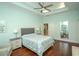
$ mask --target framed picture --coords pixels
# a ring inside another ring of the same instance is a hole
[[[6,27],[4,23],[2,22],[0,22],[0,33],[6,32],[5,31],[5,27]]]

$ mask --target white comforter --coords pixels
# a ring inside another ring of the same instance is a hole
[[[35,34],[26,34],[28,35],[23,35],[22,37],[23,45],[28,48],[30,49],[39,55],[42,55],[44,51],[45,51],[52,45],[54,41],[53,38],[52,38],[48,36],[39,35]]]

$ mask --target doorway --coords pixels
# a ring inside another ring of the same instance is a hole
[[[44,35],[48,35],[48,23],[45,23],[44,26]]]

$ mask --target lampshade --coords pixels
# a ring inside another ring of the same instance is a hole
[[[5,26],[6,25],[4,20],[1,20],[0,23],[0,25]]]
[[[18,33],[17,29],[16,31],[15,29],[13,33],[15,34]]]
[[[40,28],[36,28],[37,31],[41,29]]]

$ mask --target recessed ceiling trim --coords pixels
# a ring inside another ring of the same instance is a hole
[[[21,7],[22,8],[28,9],[27,10],[35,13],[36,14],[44,16],[47,15],[53,14],[61,12],[68,10],[68,9],[63,2],[62,4],[61,2],[60,7],[57,7],[57,9],[50,9],[53,11],[46,13],[40,13],[40,10],[37,10],[33,9],[33,6],[32,8],[28,6],[29,4],[28,3],[30,2],[24,3],[26,2],[13,2],[11,3]],[[35,2],[31,2],[29,3],[33,3]],[[37,2],[36,1],[36,3],[37,3]],[[54,3],[54,2],[53,1],[53,3]],[[53,7],[52,6],[52,8],[53,8]],[[38,11],[39,11],[39,12],[38,13]],[[46,10],[46,12],[47,12],[47,11]]]
[[[41,13],[37,12],[36,12],[28,7],[29,6],[25,6],[22,2],[17,3],[19,2],[12,2],[12,4],[14,4],[20,7],[32,12],[36,14],[41,15]]]

